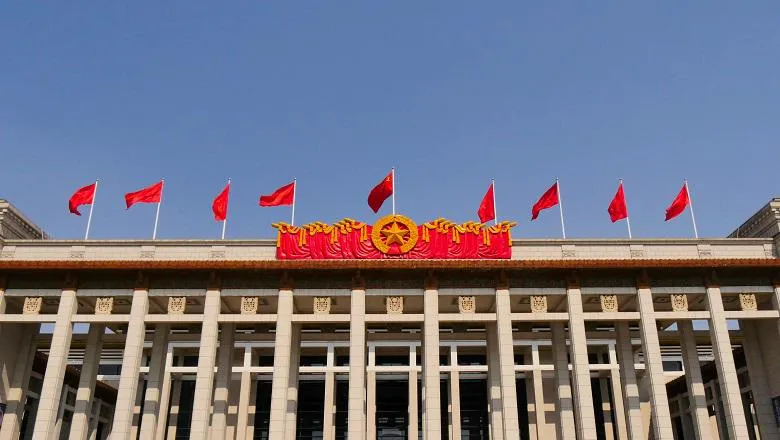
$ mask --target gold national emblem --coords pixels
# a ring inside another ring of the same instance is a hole
[[[406,253],[413,249],[418,240],[419,233],[416,225],[412,220],[405,216],[401,215],[388,215],[378,220],[373,226],[371,237],[374,246],[381,252],[386,254],[390,253],[396,255]]]

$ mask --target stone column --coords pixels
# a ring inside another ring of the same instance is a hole
[[[269,440],[286,440],[285,436],[288,392],[290,372],[292,333],[293,293],[291,289],[280,289],[278,299],[277,316],[274,351],[274,371],[272,381],[272,391],[269,424]]]
[[[376,440],[376,371],[367,371],[366,392],[366,440]]]
[[[331,369],[325,373],[324,413],[323,432],[323,440],[335,440],[335,374]],[[332,359],[333,351],[333,346],[329,347],[328,357]],[[331,368],[335,365],[330,359],[327,366]]]
[[[723,307],[720,288],[716,286],[707,286],[707,302],[710,313],[710,332],[724,407],[729,437],[734,440],[749,439],[748,430],[732,350],[728,329]]]
[[[531,374],[533,382],[534,414],[534,422],[536,429],[536,437],[538,440],[542,440],[546,438],[546,416],[544,408],[543,380],[542,371],[536,368]]]
[[[744,338],[743,347],[746,359],[756,413],[760,434],[762,440],[780,440],[780,433],[775,421],[767,379],[766,371],[760,344],[758,330],[755,321],[745,319],[740,322]]]
[[[488,405],[490,421],[490,431],[492,440],[503,440],[504,436],[501,392],[500,359],[498,348],[497,326],[491,323],[487,323],[486,328],[488,372]]]
[[[512,331],[511,308],[508,288],[500,287],[496,291],[496,319],[497,345],[499,357],[499,373],[501,388],[504,437],[507,440],[519,440],[519,423],[517,399],[513,336]]]
[[[149,303],[148,296],[148,290],[144,288],[134,291],[125,343],[122,368],[115,407],[111,436],[111,440],[129,440],[133,419],[133,412],[139,380],[139,372],[143,351],[143,346],[145,334],[145,317],[148,312]]]
[[[204,320],[202,324],[198,363],[195,386],[190,439],[195,440],[208,440],[209,426],[214,384],[214,372],[216,361],[216,355],[219,325],[218,320],[221,308],[220,289],[209,288],[206,293],[204,308]]]
[[[419,409],[418,404],[418,374],[416,370],[416,351],[413,346],[410,353],[410,367],[411,369],[408,376],[408,394],[409,398],[408,413],[408,434],[407,436],[408,440],[418,440],[419,436],[419,432],[418,428],[419,422],[418,413]]]
[[[577,438],[584,440],[596,440],[597,436],[596,429],[594,408],[591,385],[586,333],[583,311],[581,291],[578,284],[571,284],[567,290],[567,303],[569,314],[569,323],[571,358],[573,369],[573,379],[576,415],[575,422],[579,434]]]
[[[449,404],[450,402],[450,424],[452,432],[450,439],[453,440],[461,440],[461,425],[460,402],[459,372],[456,369],[450,372]]]
[[[183,381],[181,377],[172,375],[172,391],[169,414],[167,422],[167,434],[164,425],[162,430],[167,440],[175,440],[179,414],[180,412],[180,403],[182,383]]]
[[[236,439],[251,438],[248,434],[249,418],[249,411],[251,391],[254,385],[252,381],[251,373],[247,371],[243,371],[241,375],[239,399],[236,432]],[[246,347],[244,353],[244,359],[243,366],[246,367],[251,366],[251,356],[252,358],[251,348]]]
[[[231,379],[234,345],[235,324],[230,323],[222,324],[222,332],[220,336],[218,359],[217,374],[214,395],[214,405],[211,432],[211,440],[224,440],[226,434],[229,403],[229,391],[231,383]]]
[[[89,419],[91,412],[97,373],[101,355],[102,345],[102,337],[105,332],[105,328],[104,324],[90,323],[85,354],[81,370],[70,434],[70,439],[83,440],[87,440],[89,432]]]
[[[164,382],[164,377],[167,373],[165,368],[166,364],[166,355],[168,351],[168,341],[170,330],[170,326],[166,324],[158,324],[155,329],[151,353],[149,372],[147,376],[147,387],[144,398],[144,406],[141,419],[140,434],[140,438],[147,439],[153,438],[157,427],[158,419],[164,420],[165,416],[160,417],[161,409],[160,405],[161,395],[161,389]]]
[[[710,438],[712,433],[709,422],[709,416],[706,401],[705,389],[703,384],[696,341],[691,321],[685,320],[679,320],[677,324],[680,336],[682,354],[684,363],[685,377],[688,393],[689,407],[696,439],[703,440]]]
[[[620,368],[615,345],[610,345],[609,348],[610,363],[619,365],[613,366],[610,372],[610,380],[612,391],[612,399],[610,403],[611,410],[614,414],[614,418],[617,432],[617,438],[622,440],[629,438],[623,394],[623,388],[620,373]]]
[[[365,405],[366,397],[366,357],[365,353],[366,345],[365,304],[365,288],[356,286],[351,293],[350,330],[349,365],[348,417],[348,439],[353,440],[364,440],[366,433]]]
[[[620,365],[620,378],[622,386],[622,392],[624,403],[624,409],[627,421],[628,435],[627,439],[634,440],[639,440],[643,438],[644,432],[642,417],[641,404],[636,374],[633,349],[630,332],[629,323],[625,321],[619,321],[615,325],[617,347],[616,348],[618,361]]]
[[[423,354],[423,369],[425,418],[423,428],[425,440],[441,440],[441,410],[440,387],[440,350],[438,310],[438,291],[432,286],[426,286],[424,293]]]
[[[164,364],[161,368],[160,374],[162,386],[159,395],[159,405],[156,405],[159,409],[156,419],[154,431],[154,438],[157,440],[164,440],[168,417],[172,406],[172,400],[171,391],[173,378],[169,368],[173,366],[173,347],[169,346],[167,341],[170,330],[169,326],[161,327],[158,326],[158,331],[163,332],[166,336],[165,348]],[[153,363],[150,368],[156,365]],[[157,344],[155,343],[153,351]],[[152,438],[150,437],[141,437],[144,438]]]
[[[55,439],[59,437],[59,433],[55,429],[68,355],[72,337],[73,324],[70,320],[77,309],[76,293],[75,289],[69,288],[62,291],[50,347],[48,362],[46,367],[33,434],[34,438],[43,440],[48,439]]]
[[[29,379],[32,369],[33,363],[37,349],[34,339],[38,331],[40,325],[27,325],[24,333],[20,340],[20,347],[21,351],[18,356],[15,365],[13,376],[6,399],[7,406],[0,429],[0,440],[17,440],[20,434],[20,430],[29,383]]]
[[[570,377],[568,355],[564,323],[560,322],[552,322],[551,324],[553,359],[555,370],[555,379],[557,390],[557,394],[556,409],[558,413],[558,427],[559,439],[575,439],[576,437],[572,392]]]
[[[612,422],[611,414],[614,412],[613,403],[609,398],[609,383],[604,377],[598,377],[598,385],[600,389],[601,405],[601,410],[604,417],[603,425],[604,425],[605,436],[607,440],[612,440],[616,439],[615,432],[615,428]]]
[[[246,438],[251,440],[254,436],[256,414],[257,412],[257,401],[258,383],[252,381],[252,385],[250,389],[248,411],[248,420]]]
[[[646,374],[649,374],[651,394],[652,419],[655,440],[673,440],[673,434],[667,394],[656,320],[654,316],[654,310],[652,294],[650,288],[645,286],[639,286],[637,290],[638,310],[640,314],[640,330],[646,366]]]
[[[290,361],[290,370],[288,378],[288,387],[285,426],[286,436],[287,440],[295,440],[296,436],[297,414],[298,388],[299,376],[300,354],[301,326],[294,323],[291,327],[291,346],[296,348],[291,350]]]

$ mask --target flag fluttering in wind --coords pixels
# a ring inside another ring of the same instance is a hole
[[[618,187],[617,191],[608,208],[608,212],[613,223],[618,221],[624,219],[628,218],[628,213],[623,187],[622,180],[621,180]]]
[[[161,181],[148,187],[142,189],[134,192],[128,193],[125,195],[126,209],[128,209],[136,203],[157,203],[157,208],[156,212],[152,240],[156,239],[156,235],[158,224],[164,182],[164,178]]]
[[[552,207],[558,205],[559,207],[562,232],[562,237],[566,239],[565,226],[563,216],[563,211],[560,193],[560,186],[559,181],[557,178],[555,184],[548,189],[532,207],[532,216],[531,220],[535,220],[541,211]]]
[[[92,215],[94,207],[94,203],[97,189],[98,181],[95,181],[95,183],[85,186],[79,189],[73,194],[69,200],[69,211],[75,215],[82,216],[78,209],[81,205],[90,205],[90,209],[86,227],[85,240],[88,240],[91,223]]]
[[[212,204],[212,210],[215,220],[223,222],[221,237],[223,240],[225,237],[227,213],[229,200],[229,196],[231,181],[229,178],[227,184],[225,187],[214,200]]]
[[[229,198],[230,184],[229,180],[227,184],[224,188],[214,200],[212,204],[212,209],[215,221],[225,221],[227,217],[227,213]]]
[[[292,182],[279,188],[269,195],[261,195],[259,201],[259,206],[265,207],[282,206],[292,205],[294,201],[295,182]]]
[[[690,199],[688,194],[687,185],[684,184],[680,191],[671,204],[666,210],[665,221],[668,221],[676,217],[682,213],[689,204]]]
[[[285,206],[292,205],[291,224],[294,225],[295,211],[295,199],[297,182],[295,178],[292,182],[279,188],[269,195],[261,195],[259,202],[259,206],[264,207]]]
[[[137,191],[125,194],[126,208],[127,209],[137,203],[160,203],[162,195],[163,185],[163,179],[161,181],[150,186]]]
[[[394,195],[394,169],[392,169],[390,173],[377,185],[370,191],[368,198],[368,204],[375,213],[378,212],[385,200],[389,197]],[[393,199],[393,213],[395,213],[395,205]]]
[[[678,216],[688,207],[690,208],[691,217],[694,231],[694,235],[698,240],[698,233],[696,225],[692,202],[687,182],[687,180],[684,180],[684,184],[680,191],[666,211],[665,221],[668,221]]]
[[[608,208],[608,212],[613,223],[626,218],[626,224],[627,224],[629,239],[632,238],[630,222],[623,186],[623,182],[620,178],[617,191]]]
[[[484,196],[481,202],[477,213],[481,223],[485,223],[491,220],[495,220],[496,218],[495,202],[494,185],[494,181],[491,181],[491,184],[488,190]]]
[[[96,191],[97,183],[93,183],[79,189],[73,194],[69,200],[69,211],[74,214],[80,216],[82,216],[78,209],[81,205],[93,205],[95,193]]]
[[[556,180],[556,183],[548,189],[532,207],[532,220],[537,219],[538,215],[542,210],[550,208],[559,204],[559,199],[558,184]]]

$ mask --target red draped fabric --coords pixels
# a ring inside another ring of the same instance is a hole
[[[471,222],[459,226],[445,220],[438,220],[421,225],[417,225],[418,239],[413,248],[407,252],[399,254],[398,246],[394,245],[384,254],[374,244],[371,238],[373,226],[352,220],[346,219],[333,225],[318,223],[298,227],[283,223],[273,225],[278,229],[277,258],[286,260],[361,259],[511,259],[511,229],[515,224],[508,221],[492,226],[485,226]]]

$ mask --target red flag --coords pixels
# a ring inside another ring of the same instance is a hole
[[[628,217],[628,213],[624,193],[622,182],[622,180],[619,184],[619,185],[616,193],[608,208],[608,212],[613,223],[619,220],[624,219]]]
[[[494,189],[494,183],[491,183],[490,187],[483,198],[481,203],[477,212],[481,223],[487,222],[496,218],[495,208]]]
[[[146,188],[133,192],[125,194],[126,206],[128,210],[133,205],[137,203],[159,203],[161,200],[163,185],[163,180]]]
[[[69,211],[74,214],[80,216],[81,214],[78,209],[80,205],[90,205],[93,203],[96,187],[96,183],[94,183],[83,187],[79,189],[73,194],[69,200]]]
[[[371,190],[368,197],[368,204],[375,213],[380,209],[384,201],[393,194],[393,172],[391,171],[382,181]]]
[[[228,203],[229,199],[230,183],[229,181],[226,186],[214,200],[212,204],[212,210],[216,221],[225,221],[227,216]]]
[[[558,186],[557,180],[554,185],[549,188],[533,206],[532,211],[532,220],[536,219],[541,211],[548,208],[558,205],[559,201]]]
[[[295,187],[295,181],[290,183],[279,188],[270,195],[261,195],[259,202],[259,206],[265,207],[292,205],[294,201]]]
[[[667,208],[665,220],[667,221],[677,216],[682,213],[689,204],[689,195],[687,189],[687,184],[684,184],[682,188],[670,206]]]

